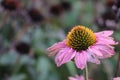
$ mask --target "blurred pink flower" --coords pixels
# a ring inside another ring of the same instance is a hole
[[[80,76],[76,75],[75,77],[70,77],[67,79],[72,80],[85,80],[84,77],[85,76]]]
[[[72,80],[85,80],[84,76],[81,76],[77,75],[74,77],[70,77],[67,79]],[[91,80],[90,78],[89,80]]]
[[[117,78],[113,78],[113,80],[120,80],[120,77],[115,77]]]
[[[58,67],[72,60],[74,60],[77,67],[77,68],[82,69],[84,69],[86,65],[87,62],[91,62],[93,63],[100,64],[99,58],[100,59],[107,58],[113,56],[115,52],[114,51],[114,47],[112,46],[117,44],[112,37],[110,37],[113,33],[113,31],[105,31],[94,33],[93,32],[93,31],[83,26],[77,26],[73,28],[68,34],[65,40],[62,41],[55,44],[47,49],[48,52],[50,52],[49,56],[53,56],[56,55],[55,60],[56,63]]]

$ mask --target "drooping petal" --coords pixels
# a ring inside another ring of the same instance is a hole
[[[98,64],[100,64],[100,60],[99,62],[97,55],[96,57],[94,53],[92,53],[88,48],[87,53],[87,61],[90,62]]]
[[[53,56],[62,48],[66,47],[65,42],[65,40],[64,40],[61,42],[55,43],[55,44],[47,49],[47,50],[49,53],[50,51],[49,56]]]
[[[107,37],[112,35],[113,33],[113,31],[103,31],[95,33],[97,36],[106,36]]]
[[[100,36],[102,37],[97,37],[97,41],[96,44],[103,44],[114,45],[119,44],[112,39],[113,38],[108,37],[104,37]]]
[[[114,47],[110,45],[104,44],[96,44],[93,46],[97,49],[101,48],[109,50],[114,50]]]
[[[65,48],[59,51],[59,52],[56,56],[55,61],[58,67],[65,63],[69,62],[75,55],[77,53],[74,52],[72,48],[67,48],[69,47]]]
[[[99,58],[108,58],[114,55],[115,51],[114,53],[114,50],[110,50],[100,49],[101,53],[102,51],[103,56]]]
[[[84,51],[80,51],[82,52],[77,52],[75,56],[75,63],[77,66],[77,68],[84,69],[87,62],[87,55],[86,57],[87,53]]]
[[[59,52],[60,49],[56,49],[52,51],[47,55],[49,56],[53,56],[58,52]]]
[[[112,56],[112,54],[113,56],[115,52],[114,51],[113,47],[108,45],[104,45],[103,44],[99,45],[96,45],[96,48],[101,52],[103,56],[100,56],[100,58],[107,58]]]
[[[102,56],[102,53],[94,46],[90,47],[87,49],[93,53],[98,56]]]
[[[50,51],[54,50],[58,48],[62,48],[65,47],[65,40],[64,39],[63,41],[56,43],[47,49],[49,51]]]

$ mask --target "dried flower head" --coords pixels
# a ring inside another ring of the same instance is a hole
[[[2,5],[4,9],[12,11],[15,10],[21,6],[21,3],[17,0],[4,0],[1,2],[1,6]]]
[[[31,48],[29,44],[25,42],[18,42],[15,46],[16,51],[20,53],[21,54],[28,54],[29,53]]]
[[[43,16],[38,9],[33,8],[29,10],[28,9],[28,14],[30,18],[33,22],[40,22],[44,20],[44,17]]]
[[[49,12],[54,15],[56,16],[60,16],[63,12],[63,9],[61,5],[57,4],[56,5],[52,5],[50,8]]]
[[[63,9],[64,10],[68,11],[71,10],[72,6],[70,2],[66,1],[62,1],[61,4],[61,5]]]
[[[105,3],[107,7],[112,7],[115,3],[117,1],[113,0],[104,0],[107,2]]]

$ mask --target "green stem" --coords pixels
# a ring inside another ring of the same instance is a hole
[[[118,55],[117,65],[116,66],[114,77],[117,77],[119,73],[120,67],[120,52]]]
[[[73,62],[68,62],[66,65],[68,69],[70,74],[73,76],[76,74],[77,74],[77,70]]]
[[[84,73],[85,71],[85,80],[88,80],[88,72],[87,63],[86,65]]]

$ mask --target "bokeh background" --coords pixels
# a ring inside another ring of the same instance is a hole
[[[55,43],[64,39],[71,28],[77,25],[83,25],[91,29],[96,32],[98,31],[107,30],[114,30],[114,32],[113,36],[118,43],[120,40],[120,22],[119,24],[120,16],[120,0],[0,0],[0,80],[68,80],[69,75],[70,76],[75,76],[76,74],[81,75],[84,73],[80,70],[76,68],[76,67],[72,61],[66,64],[65,64],[58,68],[55,63],[54,61],[54,57],[48,57],[46,50],[49,47]],[[101,64],[99,65],[88,63],[89,75],[89,77],[93,80],[111,80],[115,76],[120,76],[120,75],[114,74],[120,72],[117,66],[117,61],[120,51],[120,45],[118,44],[115,48],[116,54],[112,57],[108,59],[101,60]]]

